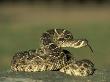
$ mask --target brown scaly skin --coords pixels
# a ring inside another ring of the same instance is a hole
[[[59,70],[59,71],[70,75],[79,76],[88,76],[93,74],[95,70],[94,64],[89,60],[85,59],[81,60],[79,60],[73,63],[71,63],[64,67]]]
[[[63,50],[62,56],[60,57],[56,57],[52,55],[46,56],[42,56],[36,53],[36,50],[27,50],[29,51],[20,52],[16,53],[15,57],[14,55],[12,60],[11,63],[11,70],[13,71],[17,71],[32,72],[40,71],[53,70],[58,70],[63,67],[67,65],[73,61],[71,60],[74,60],[74,58],[72,58],[71,54],[66,50]]]
[[[88,46],[88,41],[85,39],[81,39],[77,40],[73,39],[73,37],[71,33],[67,30],[61,29],[52,29],[50,30],[49,30],[42,34],[41,39],[41,48],[37,50],[30,50],[16,53],[13,57],[12,61],[11,62],[11,67],[12,71],[18,71],[33,72],[38,71],[55,70],[60,70],[60,71],[68,74],[67,71],[67,70],[63,69],[69,66],[71,69],[68,70],[73,70],[75,69],[73,68],[75,64],[78,65],[75,63],[73,62],[77,62],[72,57],[70,52],[66,50],[62,49],[62,47],[70,47],[79,48],[83,47]],[[80,75],[82,74],[68,73],[71,75],[77,75],[82,76]],[[86,76],[92,74],[87,72],[89,71],[85,71],[89,74],[85,74],[85,77]],[[83,77],[84,75],[84,74],[82,75]],[[90,45],[89,47],[91,48]],[[86,60],[85,63],[87,62]],[[61,70],[66,70],[64,71]],[[81,62],[80,60],[79,62]],[[93,68],[94,70],[94,67]]]

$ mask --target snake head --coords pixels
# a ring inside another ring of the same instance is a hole
[[[79,40],[75,40],[73,44],[74,44],[74,48],[79,48],[84,47],[88,45],[88,41],[85,39],[77,39]]]
[[[74,44],[74,48],[78,48],[85,47],[85,46],[89,47],[89,48],[92,52],[93,54],[93,49],[92,48],[89,44],[88,40],[86,39],[80,39],[76,40]]]

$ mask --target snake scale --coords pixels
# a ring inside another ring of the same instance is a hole
[[[91,75],[93,74],[95,70],[94,65],[91,61],[87,59],[79,60],[75,60],[75,59],[70,52],[62,48],[64,47],[68,47],[79,48],[87,46],[89,46],[92,51],[92,49],[89,45],[87,39],[74,39],[72,33],[70,31],[63,29],[50,29],[48,30],[42,34],[40,39],[41,43],[41,44],[39,49],[25,51],[17,52],[13,57],[11,63],[11,70],[14,71],[34,72],[41,71],[59,71],[70,75],[81,76],[86,76]]]

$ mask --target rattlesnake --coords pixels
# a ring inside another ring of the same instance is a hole
[[[86,59],[84,60],[76,61],[75,59],[69,51],[63,49],[62,47],[70,47],[79,48],[87,46],[89,46],[92,51],[92,49],[89,45],[87,39],[74,39],[71,32],[67,30],[63,29],[51,29],[42,34],[40,41],[41,39],[41,47],[39,49],[33,50],[23,51],[19,52],[14,55],[12,60],[11,63],[11,70],[14,71],[20,71],[31,72],[52,70],[53,71],[58,71],[63,72],[67,74],[81,76],[85,76],[93,74],[94,70],[94,65],[91,61]],[[76,70],[78,71],[75,71]],[[78,72],[80,73],[77,73]]]

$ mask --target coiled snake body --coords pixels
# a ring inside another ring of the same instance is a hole
[[[45,71],[50,70],[63,72],[67,74],[81,76],[87,76],[93,74],[94,70],[94,64],[89,60],[84,60],[76,61],[75,59],[69,51],[63,49],[62,47],[70,47],[79,48],[83,47],[88,46],[88,41],[85,39],[74,39],[72,35],[68,30],[62,29],[51,29],[42,34],[40,41],[41,39],[41,47],[39,49],[35,50],[31,50],[19,52],[14,55],[12,60],[11,63],[11,70],[14,71],[23,71],[28,72]]]

